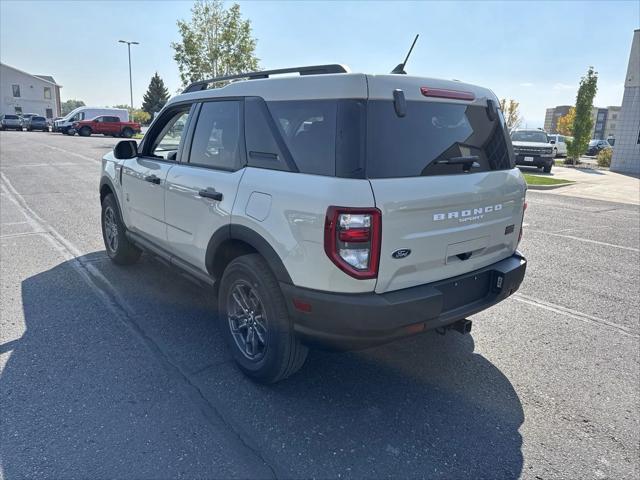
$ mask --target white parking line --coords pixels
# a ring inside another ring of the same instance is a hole
[[[26,224],[29,223],[26,221],[20,221],[16,222],[4,222],[0,223],[0,226],[10,226]]]
[[[10,238],[21,237],[47,234],[47,232],[45,231],[33,231],[29,232],[26,232],[10,234],[6,234],[0,235],[0,239],[6,239]]]
[[[46,144],[40,144],[54,150],[59,151],[67,155],[69,155],[86,160],[96,163],[101,164],[102,162],[101,160],[80,154],[64,149],[50,145]]]
[[[575,240],[594,244],[636,252],[640,252],[639,248],[630,247],[604,242],[588,239],[581,237],[574,236],[534,229],[528,229],[524,233],[530,232],[553,236]]]
[[[50,245],[77,271],[88,285],[113,313],[119,316],[133,315],[134,311],[116,289],[93,264],[81,260],[83,253],[78,247],[59,233],[52,225],[42,218],[31,208],[20,194],[13,186],[4,173],[0,172],[0,178],[2,182],[2,191],[9,200],[17,206],[35,232],[41,232]],[[97,281],[105,286],[100,286]]]
[[[1,164],[0,168],[5,169],[28,168],[32,167],[37,168],[47,167],[70,166],[81,166],[81,163],[67,162],[59,162],[55,163],[50,163],[28,164],[13,164],[9,165]]]
[[[614,323],[570,308],[544,301],[519,293],[515,293],[511,298],[520,302],[527,304],[546,310],[561,314],[583,322],[600,326],[603,326],[617,330],[621,334],[634,338],[640,338],[640,334],[633,332],[630,328],[623,326]]]

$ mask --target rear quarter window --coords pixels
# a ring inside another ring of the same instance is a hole
[[[310,101],[276,101],[268,102],[268,107],[279,131],[301,173],[335,176],[336,115],[337,101],[313,100]]]

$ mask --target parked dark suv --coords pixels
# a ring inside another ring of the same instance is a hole
[[[24,126],[28,131],[39,130],[47,132],[49,128],[46,117],[41,116],[33,116],[24,122]]]
[[[597,156],[600,151],[612,148],[610,143],[605,140],[592,139],[589,143],[588,148],[586,154],[590,156]]]

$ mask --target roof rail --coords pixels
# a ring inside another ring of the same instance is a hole
[[[272,75],[291,73],[298,73],[301,75],[312,75],[342,73],[349,73],[349,69],[343,65],[337,64],[330,64],[326,65],[322,65],[295,67],[289,68],[242,73],[212,78],[194,82],[187,86],[182,93],[187,93],[206,90],[209,84],[222,81],[245,78],[250,80],[255,79],[263,79],[268,78]]]

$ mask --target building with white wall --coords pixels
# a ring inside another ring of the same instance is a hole
[[[625,82],[624,96],[616,127],[614,148],[611,166],[612,171],[640,175],[640,29],[634,31],[631,50]]]
[[[51,76],[31,74],[0,62],[0,114],[20,114],[33,113],[49,118],[60,116],[60,87]]]

